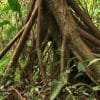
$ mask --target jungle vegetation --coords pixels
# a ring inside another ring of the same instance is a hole
[[[100,0],[0,0],[0,100],[100,100]]]

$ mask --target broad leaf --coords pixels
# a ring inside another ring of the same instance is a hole
[[[8,3],[11,9],[12,10],[17,12],[20,13],[20,9],[21,7],[18,1],[19,0],[8,0]]]
[[[78,64],[78,72],[85,72],[85,67],[81,62],[79,63]]]

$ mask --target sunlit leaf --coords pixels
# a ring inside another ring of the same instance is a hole
[[[4,7],[0,9],[0,12],[3,13],[8,13],[10,9],[10,6],[9,5],[5,5]]]
[[[99,91],[100,91],[100,86],[96,86],[92,88],[94,89],[92,90]]]
[[[91,61],[90,61],[88,65],[88,66],[92,66],[91,65],[96,63],[99,62],[100,62],[100,59],[95,59]]]

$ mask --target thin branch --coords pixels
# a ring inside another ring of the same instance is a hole
[[[77,29],[80,34],[84,37],[91,41],[91,42],[97,46],[99,46],[100,48],[100,40],[96,38],[87,32],[80,28]]]
[[[22,27],[22,28],[15,36],[7,45],[0,53],[0,59],[2,59],[2,58],[8,51],[13,45],[21,36],[24,30],[25,26],[25,25]],[[37,0],[33,0],[32,3],[31,8],[27,17],[25,24],[28,22],[29,19],[34,8],[35,4],[35,1]]]
[[[76,13],[78,17],[79,16],[82,21],[86,24],[93,33],[96,33],[91,35],[93,35],[97,38],[100,39],[100,30],[98,30],[96,26],[95,26],[90,18],[87,14],[87,13],[84,12],[79,6],[75,0],[66,0],[71,6]]]
[[[16,92],[19,98],[19,100],[24,100],[26,99],[22,97],[22,96],[17,89],[16,90],[13,86],[9,87]]]
[[[16,48],[13,54],[8,66],[6,70],[5,69],[4,78],[3,76],[2,80],[4,83],[4,85],[7,81],[7,79],[11,79],[11,78],[15,72],[16,69],[15,64],[16,64],[18,60],[25,45],[29,35],[30,35],[30,32],[33,25],[36,19],[38,13],[37,12],[37,3],[36,1],[36,5],[33,11],[29,20],[25,26],[25,30],[24,30],[22,35],[17,46],[16,47]]]
[[[8,51],[12,46],[18,39],[22,34],[24,29],[24,26],[16,35],[7,45],[0,53],[0,59],[2,59],[2,58]]]

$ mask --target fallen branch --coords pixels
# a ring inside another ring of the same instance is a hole
[[[23,98],[19,91],[12,86],[11,85],[10,89],[15,91],[17,94],[19,98],[19,100],[25,100],[27,99]]]

